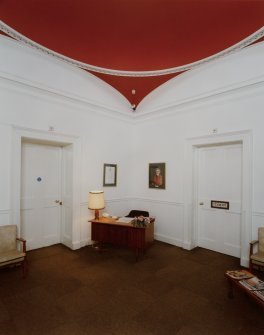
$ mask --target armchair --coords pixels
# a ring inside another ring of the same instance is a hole
[[[258,240],[253,240],[255,241],[250,242],[250,246],[249,265],[249,270],[252,271],[254,265],[258,267],[259,268],[264,267],[264,227],[259,227],[258,230]],[[254,246],[258,244],[258,248],[257,252],[254,252]]]
[[[23,277],[25,277],[27,272],[26,249],[26,240],[17,237],[17,225],[5,225],[0,227],[0,267],[4,267],[19,264],[22,266]],[[17,249],[17,242],[22,243],[22,250]]]

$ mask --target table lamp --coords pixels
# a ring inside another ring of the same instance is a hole
[[[91,191],[89,192],[88,207],[90,209],[95,210],[95,219],[99,219],[99,210],[104,208],[105,207],[104,196],[104,191]]]

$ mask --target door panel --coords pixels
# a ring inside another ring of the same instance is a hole
[[[73,148],[72,144],[67,146],[63,147],[62,154],[62,208],[61,206],[62,212],[62,217],[61,234],[62,242],[66,245],[70,246],[72,239],[72,223],[73,219],[72,212],[73,201],[72,197],[73,189],[73,163],[72,165],[73,159]]]
[[[54,146],[44,145],[29,143],[22,143],[21,181],[21,233],[27,241],[27,246],[29,250],[53,244],[60,242],[60,230],[61,212],[60,205],[54,201],[61,199],[61,148]]]
[[[198,245],[202,247],[237,257],[240,257],[240,233],[241,211],[241,189],[242,167],[242,144],[234,144],[232,145],[213,146],[199,149],[198,186]],[[211,208],[211,200],[229,201],[229,210]]]

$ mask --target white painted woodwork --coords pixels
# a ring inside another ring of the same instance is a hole
[[[27,246],[29,250],[55,244],[60,242],[61,212],[61,207],[59,203],[61,200],[61,194],[62,148],[54,146],[29,143],[22,143],[21,168],[21,234],[27,241]]]
[[[198,217],[198,246],[240,258],[241,248],[240,242],[241,236],[241,194],[242,190],[241,186],[242,174],[242,144],[236,144],[234,145],[224,145],[204,147],[198,150],[198,195],[197,199]],[[211,200],[225,201],[229,202],[229,210],[211,208]]]
[[[73,199],[73,145],[67,145],[62,148],[62,187],[61,194],[62,204],[61,208],[62,214],[61,212],[62,217],[61,226],[61,242],[67,245],[71,242],[72,236],[72,227],[73,215],[72,216]]]
[[[14,80],[23,85],[31,87],[32,92],[40,90],[46,91],[52,96],[55,94],[57,98],[61,96],[66,100],[71,100],[76,103],[85,104],[93,109],[110,113],[115,110],[115,114],[130,114],[131,107],[128,101],[122,94],[102,80],[86,71],[80,69],[57,59],[47,54],[43,54],[19,42],[4,36],[0,36],[0,75],[11,81]]]
[[[264,54],[264,41],[247,47],[235,53],[220,58],[216,60],[180,74],[157,88],[144,98],[137,109],[139,118],[143,117],[147,114],[154,114],[159,111],[164,118],[164,112],[171,110],[175,113],[177,111],[182,112],[183,109],[189,109],[190,105],[195,109],[200,103],[207,102],[212,98],[226,94],[234,94],[241,89],[245,88],[250,90],[251,86],[263,84],[264,74],[263,60]]]
[[[184,230],[183,247],[189,250],[197,246],[198,244],[197,238],[198,224],[198,210],[197,206],[198,200],[198,181],[198,177],[197,173],[198,169],[199,148],[212,145],[224,145],[232,143],[242,143],[242,182],[241,217],[241,237],[240,241],[241,247],[240,264],[244,266],[248,266],[249,243],[252,238],[252,133],[248,131],[220,134],[191,138],[185,141],[185,154],[184,165],[185,169],[184,176],[185,189],[184,196]]]
[[[12,135],[10,127],[5,126],[0,124],[0,216],[5,214],[8,209],[9,212],[10,206],[10,180],[11,170],[10,163],[11,159]],[[6,214],[4,218],[0,218],[0,226],[2,221],[4,225],[9,223],[9,221],[4,221],[7,219]],[[1,110],[0,113],[1,115]]]
[[[89,190],[102,188],[103,163],[116,163],[118,167],[118,187],[104,188],[108,212],[125,214],[131,208],[149,209],[150,213],[156,216],[155,227],[156,238],[189,249],[196,246],[196,229],[193,192],[195,184],[193,173],[195,152],[199,145],[238,140],[243,142],[243,192],[241,222],[241,260],[244,266],[247,262],[249,241],[256,236],[257,228],[264,225],[264,176],[263,134],[264,114],[264,71],[263,62],[264,42],[255,44],[226,58],[203,66],[179,76],[163,85],[154,92],[138,107],[136,112],[129,114],[129,103],[116,94],[101,85],[100,81],[89,79],[84,72],[39,54],[3,36],[0,45],[0,173],[0,224],[13,223],[20,227],[20,151],[21,138],[44,139],[51,142],[60,142],[63,146],[73,143],[73,197],[71,229],[67,228],[63,238],[70,239],[66,244],[71,248],[77,248],[90,242],[90,234],[88,220],[91,214],[87,207],[87,195]],[[148,166],[149,162],[166,162],[166,190],[148,189]],[[50,126],[55,127],[53,132],[48,131]],[[128,116],[120,118],[121,114]]]

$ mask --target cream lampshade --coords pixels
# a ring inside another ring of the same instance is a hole
[[[104,196],[104,191],[91,191],[89,192],[88,207],[90,209],[95,210],[95,219],[99,219],[99,210],[104,208],[105,207]]]

